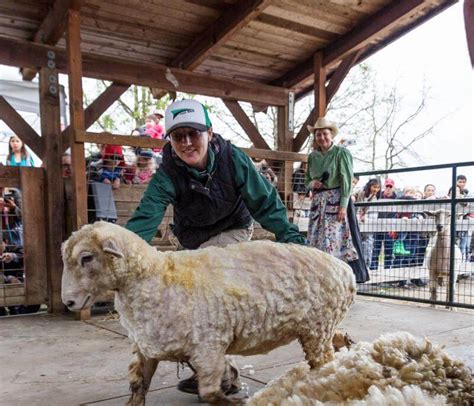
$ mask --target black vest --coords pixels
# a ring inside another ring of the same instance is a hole
[[[176,192],[176,201],[174,205],[174,225],[173,232],[183,247],[189,249],[195,249],[212,237],[226,230],[242,228],[251,222],[251,216],[243,201],[235,183],[232,156],[232,150],[230,142],[226,141],[218,134],[214,134],[213,139],[209,146],[215,154],[215,160],[214,167],[205,179],[201,181],[192,176],[183,162],[177,156],[172,149],[170,143],[166,144],[163,150],[163,161],[160,166],[172,181]]]

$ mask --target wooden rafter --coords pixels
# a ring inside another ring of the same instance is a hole
[[[360,48],[365,46],[377,36],[384,32],[389,31],[398,20],[414,12],[421,7],[426,6],[426,2],[422,0],[399,0],[391,3],[363,23],[327,46],[323,51],[325,56],[323,62],[324,66],[328,66]],[[313,58],[310,58],[302,63],[296,68],[270,83],[273,85],[291,88],[305,80],[313,74]]]
[[[331,77],[328,84],[326,88],[326,104],[328,105],[335,94],[339,88],[342,82],[356,62],[361,52],[361,48],[347,57],[343,59],[338,67]]]
[[[344,79],[347,75],[351,68],[357,61],[360,54],[360,49],[344,59],[333,73],[325,89],[325,99],[326,97],[325,105],[328,105]],[[316,109],[313,107],[305,122],[298,133],[293,142],[293,151],[299,151],[309,135],[309,132],[307,126],[313,124],[316,117]]]
[[[251,140],[253,144],[256,148],[266,149],[270,149],[270,147],[260,134],[258,130],[248,117],[237,101],[226,100],[224,99],[223,101],[226,106]]]
[[[39,28],[33,37],[33,42],[54,45],[60,40],[66,30],[67,14],[68,10],[71,9],[79,10],[84,0],[56,0],[53,5],[53,6],[44,19]],[[29,68],[22,68],[22,76],[24,80],[32,80],[36,75],[38,71],[37,69]]]
[[[104,90],[102,94],[97,97],[84,111],[84,117],[85,129],[89,128],[123,93],[127,91],[130,86],[118,83],[112,83],[108,88]],[[64,150],[68,148],[70,135],[69,136],[70,126],[62,131],[63,147]]]
[[[252,102],[264,103],[274,106],[282,106],[288,104],[288,90],[278,87],[251,82],[198,73],[184,71],[180,69],[172,68],[163,65],[150,63],[141,63],[139,70],[136,63],[99,55],[83,53],[82,57],[83,65],[83,76],[92,78],[151,87],[158,87],[163,89]],[[39,67],[48,65],[47,52],[52,50],[55,54],[56,66],[61,73],[67,72],[66,52],[60,48],[32,43],[31,42],[0,37],[0,65]]]
[[[271,2],[271,0],[247,0],[236,2],[234,6],[227,11],[222,17],[212,24],[185,49],[178,54],[168,66],[177,67],[187,70],[193,70],[198,66],[214,51],[219,47],[223,45],[228,38],[245,26],[253,19],[261,13]]]
[[[18,135],[39,157],[43,157],[43,143],[41,137],[36,132],[7,101],[3,96],[0,96],[0,117],[14,133]]]

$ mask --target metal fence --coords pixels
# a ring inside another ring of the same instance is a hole
[[[451,191],[457,191],[441,198],[418,199],[415,193],[409,188],[395,199],[380,198],[376,200],[356,202],[362,239],[363,256],[370,273],[371,280],[359,286],[358,293],[364,295],[405,300],[455,307],[474,308],[474,263],[472,241],[472,234],[474,230],[474,199],[467,196],[467,189],[459,189],[456,182],[460,169],[472,170],[473,162],[460,163],[372,172],[363,172],[355,175],[373,178],[402,173],[413,173],[415,179],[420,176],[414,173],[437,170],[451,171]]]

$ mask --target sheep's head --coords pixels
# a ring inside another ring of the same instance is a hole
[[[450,224],[451,212],[447,210],[443,209],[439,209],[435,211],[431,211],[425,210],[424,213],[425,214],[429,216],[435,217],[436,227],[436,228],[438,232],[442,232],[446,226],[447,227]],[[458,213],[456,217],[458,218],[462,218],[463,214],[464,213]]]
[[[79,311],[90,307],[98,295],[108,290],[118,288],[116,270],[122,265],[117,261],[123,261],[124,255],[120,242],[115,236],[114,229],[119,226],[101,222],[91,225],[86,225],[72,235],[62,246],[62,254],[64,266],[62,280],[62,301],[70,310]]]

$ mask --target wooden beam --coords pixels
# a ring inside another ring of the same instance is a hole
[[[46,189],[45,197],[46,203],[46,249],[47,273],[49,297],[48,304],[48,311],[56,314],[64,312],[64,305],[61,299],[61,282],[63,265],[61,255],[61,246],[64,234],[64,186],[62,181],[61,160],[62,153],[60,123],[60,110],[58,73],[56,69],[42,68],[40,72],[40,106],[42,139],[44,139],[45,151],[43,161],[46,177],[45,185]]]
[[[294,137],[292,150],[295,152],[299,152],[309,135],[309,131],[307,127],[309,125],[310,125],[314,124],[315,120],[315,112],[316,110],[313,106],[313,108],[309,114],[303,125],[300,129],[296,137],[295,138]]]
[[[26,279],[25,283],[26,297],[26,304],[43,304],[48,303],[48,299],[46,249],[46,243],[44,238],[46,227],[45,209],[44,168],[23,167],[20,172],[22,199],[22,221],[24,229],[24,245],[25,271]]]
[[[314,86],[314,94],[315,100],[314,107],[303,126],[300,130],[297,136],[293,141],[292,151],[298,152],[308,137],[309,135],[309,130],[307,129],[307,125],[313,124],[317,118],[325,115],[327,106],[326,89],[325,82],[326,84],[326,69],[323,65],[324,56],[322,52],[316,52],[313,62],[315,79]]]
[[[55,45],[61,38],[66,30],[68,9],[79,10],[83,2],[80,0],[56,0],[48,14],[47,14],[40,27],[34,36],[33,41],[46,44]]]
[[[258,130],[248,117],[237,101],[225,100],[224,98],[223,102],[243,129],[256,148],[271,149],[270,147],[261,135]]]
[[[285,106],[288,102],[288,89],[254,82],[231,79],[223,77],[185,71],[158,64],[148,63],[140,63],[139,68],[136,63],[120,59],[84,53],[82,58],[83,66],[83,76],[98,79],[150,87],[156,87],[171,91],[176,91],[250,102],[262,103],[274,106]],[[56,66],[60,73],[67,73],[67,58],[64,49],[46,45],[37,44],[22,40],[17,40],[0,36],[0,64],[12,66],[43,67],[48,65],[48,51],[52,51],[55,56]]]
[[[43,154],[43,142],[40,136],[36,132],[16,111],[7,101],[3,96],[0,96],[0,117],[14,133],[18,135],[26,145],[28,145],[42,160]]]
[[[81,7],[83,0],[56,0],[41,24],[38,30],[34,35],[33,42],[55,45],[61,38],[65,32],[67,19],[67,13],[70,7],[77,10]],[[21,68],[23,80],[31,81],[39,71],[37,69],[25,68]]]
[[[102,94],[97,97],[84,111],[84,126],[86,130],[97,121],[97,120],[122,94],[128,90],[129,85],[126,85],[118,83],[112,83],[108,88],[104,90]],[[63,151],[69,147],[69,132],[72,126],[67,126],[62,133]]]
[[[260,15],[265,8],[271,3],[271,0],[240,0],[220,18],[216,22],[209,24],[208,28],[200,35],[195,38],[188,47],[179,53],[170,64],[170,66],[177,67],[187,70],[193,70],[197,67],[213,52],[227,41],[231,36],[244,27],[253,19]]]
[[[342,82],[356,62],[361,52],[361,49],[356,51],[344,59],[333,74],[326,88],[326,104],[328,105],[335,94],[339,88]]]
[[[67,17],[67,30],[66,45],[69,86],[70,108],[70,125],[73,130],[85,130],[85,122],[83,104],[82,76],[82,56],[80,48],[80,14],[78,11],[69,9]],[[82,225],[87,224],[88,220],[87,203],[87,189],[86,168],[84,144],[74,142],[75,133],[70,130],[70,140],[72,171],[72,190],[73,194],[72,203],[72,207],[73,219],[72,224],[74,230],[78,230]],[[80,312],[78,317],[82,320],[90,318],[90,308],[89,310]]]
[[[106,132],[100,133],[81,131],[75,131],[75,141],[85,143],[122,145],[140,147],[145,148],[164,147],[168,141],[149,138],[147,137],[138,137],[126,135],[111,134]],[[307,155],[288,151],[279,151],[267,149],[247,148],[239,148],[249,156],[255,158],[259,158],[278,161],[288,161],[307,162]]]
[[[422,0],[400,0],[391,3],[354,28],[349,32],[328,45],[323,50],[325,57],[323,62],[324,66],[328,66],[367,44],[381,34],[391,30],[398,20],[415,12],[420,8],[427,5],[426,1]],[[313,58],[309,58],[294,69],[275,80],[271,82],[272,85],[279,86],[284,86],[290,88],[294,87],[305,80],[313,74]]]

